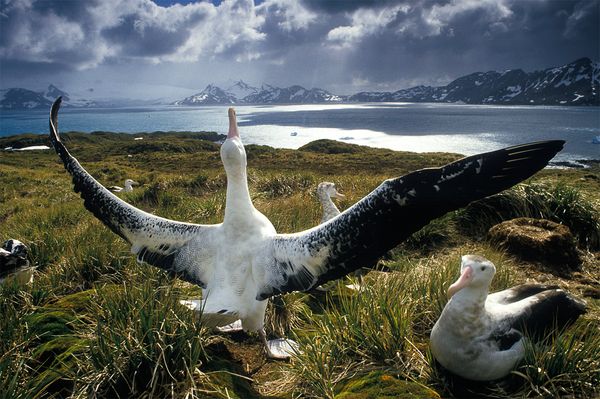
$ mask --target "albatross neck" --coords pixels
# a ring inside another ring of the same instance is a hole
[[[329,219],[339,214],[340,212],[331,198],[327,193],[324,193],[320,192],[319,194],[319,198],[323,208],[323,214]]]
[[[255,210],[251,200],[248,187],[246,171],[244,170],[235,170],[227,174],[227,184],[226,205],[224,223],[240,219],[248,218],[249,215],[252,215]]]
[[[463,288],[455,294],[451,299],[459,304],[484,309],[489,290],[489,286],[483,287],[474,287],[468,286]]]

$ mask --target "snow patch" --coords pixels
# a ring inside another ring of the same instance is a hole
[[[522,93],[522,89],[520,85],[516,85],[518,86],[509,86],[505,89],[509,92],[503,96],[504,101],[507,101]]]
[[[51,148],[45,145],[35,145],[37,146],[32,146],[15,149],[12,147],[8,147],[4,148],[4,150],[9,151],[20,151],[39,150],[48,150]]]

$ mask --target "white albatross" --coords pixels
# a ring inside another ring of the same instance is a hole
[[[332,200],[332,198],[344,198],[345,196],[337,191],[335,183],[329,182],[321,182],[317,187],[317,197],[322,206],[322,214],[321,223],[324,223],[341,213],[335,204]]]
[[[108,188],[110,191],[115,192],[132,192],[133,190],[133,185],[138,185],[140,184],[131,179],[126,179],[124,182],[124,187],[116,186],[112,186]]]
[[[344,198],[345,196],[337,191],[335,183],[329,182],[322,182],[318,184],[316,191],[317,197],[322,206],[322,218],[320,223],[323,223],[333,218],[341,213],[331,198]],[[268,341],[270,349],[273,351],[291,352],[296,347],[296,343],[290,340],[286,340],[286,344],[280,345],[276,348],[272,348],[272,341]],[[221,332],[233,332],[243,330],[241,320],[236,320],[235,322],[223,327],[217,327],[217,330]],[[196,300],[186,300],[180,302],[189,307],[196,306]],[[351,285],[346,285],[349,289],[358,290],[358,284],[349,284]],[[325,293],[327,290],[319,286],[314,289]]]
[[[85,207],[114,232],[129,242],[137,260],[163,269],[203,288],[203,300],[197,305],[207,326],[224,326],[240,318],[245,330],[259,332],[270,357],[263,327],[267,300],[271,296],[294,291],[305,291],[331,280],[341,277],[360,267],[374,264],[382,255],[432,220],[473,201],[501,191],[529,177],[542,168],[563,147],[564,141],[548,141],[523,145],[468,157],[439,168],[423,169],[398,178],[387,180],[360,201],[328,222],[296,234],[277,234],[271,222],[253,206],[248,189],[245,150],[240,138],[234,109],[229,109],[229,133],[220,151],[227,178],[226,201],[224,220],[221,224],[203,225],[173,221],[147,213],[121,200],[93,178],[68,151],[59,138],[57,116],[62,98],[58,98],[52,106],[49,123],[51,142],[72,177],[75,190],[81,193]]]
[[[524,356],[524,331],[533,337],[540,337],[551,328],[556,327],[560,329],[569,325],[585,312],[585,303],[555,286],[536,284],[524,284],[488,295],[489,287],[496,271],[494,264],[481,256],[473,255],[464,255],[461,262],[461,275],[457,281],[449,287],[448,292],[450,299],[432,330],[430,338],[431,351],[436,359],[444,368],[461,377],[476,381],[490,381],[506,377]]]

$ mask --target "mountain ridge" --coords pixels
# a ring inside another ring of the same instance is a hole
[[[225,90],[212,83],[197,93],[177,101],[167,103],[158,101],[132,100],[123,103],[129,106],[146,104],[186,106],[252,104],[307,104],[352,102],[417,102],[518,105],[587,105],[600,106],[600,64],[585,57],[564,65],[531,72],[526,72],[521,69],[512,69],[501,72],[496,71],[476,72],[459,77],[444,86],[426,86],[422,85],[393,91],[364,91],[347,96],[334,94],[321,88],[308,88],[298,85],[278,87],[263,83],[260,87],[250,85],[241,79],[229,84]],[[36,109],[48,109],[55,98],[61,95],[66,107],[97,107],[116,106],[114,101],[98,101],[74,98],[51,83],[45,91],[35,91],[22,88],[13,88],[0,90],[0,109],[9,110]]]
[[[445,86],[418,86],[393,92],[362,92],[349,96],[348,101],[353,102],[405,101],[410,102],[461,102],[469,104],[543,105],[600,105],[600,64],[587,58],[582,58],[565,65],[528,73],[520,69],[514,69],[501,72],[494,71],[478,72],[463,76],[456,79]]]

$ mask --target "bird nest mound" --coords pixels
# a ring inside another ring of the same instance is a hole
[[[489,229],[488,238],[494,243],[502,247],[511,253],[527,260],[538,261],[549,266],[566,266],[571,269],[577,269],[581,264],[581,259],[577,250],[574,237],[567,226],[543,219],[525,218],[517,218],[497,224]]]

